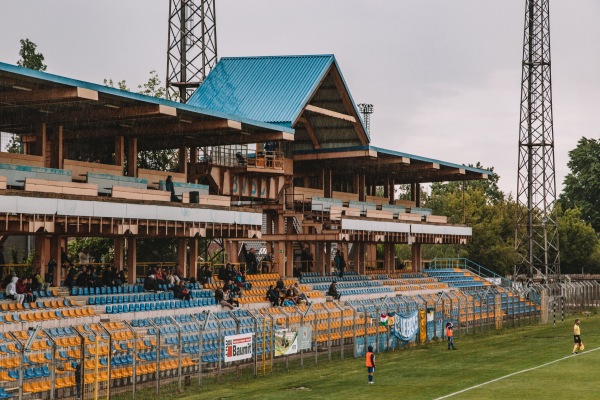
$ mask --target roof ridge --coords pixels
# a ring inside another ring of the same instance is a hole
[[[256,55],[254,56],[239,56],[225,57],[221,57],[220,60],[225,60],[248,59],[265,59],[288,58],[335,58],[335,54],[309,54],[305,55],[297,54],[295,55],[266,55],[260,56]]]

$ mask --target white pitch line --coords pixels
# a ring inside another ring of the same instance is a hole
[[[579,357],[585,354],[599,350],[600,350],[600,347],[575,355],[570,355],[547,363],[534,367],[519,371],[479,384],[473,386],[435,399],[433,400],[440,400],[448,398],[468,391],[474,389],[514,376],[520,374],[535,370],[573,357]]]

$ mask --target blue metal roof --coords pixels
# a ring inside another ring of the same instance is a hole
[[[470,172],[483,174],[492,175],[492,171],[457,164],[406,153],[396,151],[368,145],[366,146],[354,146],[339,148],[326,148],[294,151],[294,154],[300,155],[303,154],[318,154],[342,152],[357,151],[365,150],[363,151],[371,150],[387,155],[400,157],[404,157],[423,162],[427,162],[440,164],[449,167],[463,169]]]
[[[177,102],[113,88],[106,86],[78,80],[44,72],[0,62],[0,71],[11,73],[56,84],[87,89],[127,99],[168,106],[185,111],[221,118],[228,119],[263,128],[286,132],[290,133],[294,133],[294,129],[284,127],[263,121],[253,120],[237,115]]]
[[[230,58],[222,58],[199,88],[187,102],[191,105],[257,120],[291,127],[306,105],[331,66],[337,64],[333,55],[306,55],[299,56],[234,57]]]

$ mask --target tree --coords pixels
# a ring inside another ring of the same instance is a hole
[[[44,63],[44,57],[42,53],[37,53],[36,51],[37,45],[28,39],[20,39],[21,47],[19,54],[21,58],[17,63],[17,65],[34,70],[45,71],[47,67]]]
[[[576,208],[566,210],[559,220],[559,231],[561,256],[561,273],[580,273],[583,271],[597,273],[600,271],[597,255],[600,250],[600,246],[598,238],[594,230],[591,225],[583,220],[581,210]]]
[[[596,232],[600,232],[600,141],[583,137],[578,142],[577,147],[569,152],[570,161],[567,164],[570,170],[565,179],[563,191],[559,197],[559,201],[563,209],[579,208],[583,219],[590,224]]]

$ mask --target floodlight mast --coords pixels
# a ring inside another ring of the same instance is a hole
[[[170,0],[169,11],[167,71],[166,87],[168,98],[175,101],[186,102],[216,64],[217,60],[217,44],[216,25],[215,0]]]
[[[540,274],[544,275],[546,279],[555,279],[560,273],[559,242],[557,216],[555,212],[556,194],[552,100],[551,78],[549,0],[526,0],[526,10],[523,53],[518,169],[517,196],[517,215],[515,235],[515,248],[519,256],[515,271],[515,278],[524,273],[530,278]]]

